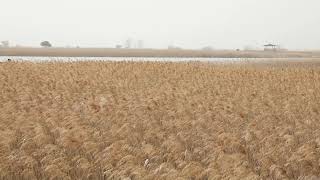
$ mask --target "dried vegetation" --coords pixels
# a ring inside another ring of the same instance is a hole
[[[222,65],[201,63],[91,62],[79,63],[0,63],[0,179],[224,179],[315,179],[320,176],[320,67],[315,65],[306,66],[294,65]]]

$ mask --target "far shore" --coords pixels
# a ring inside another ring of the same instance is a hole
[[[0,56],[36,56],[59,57],[192,57],[215,58],[320,58],[320,51],[275,51],[277,52],[269,51],[247,51],[225,50],[194,50],[172,49],[126,49],[104,48],[18,48],[0,48]]]

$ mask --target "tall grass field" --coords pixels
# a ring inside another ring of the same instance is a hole
[[[34,63],[30,62],[0,62],[0,179],[137,179],[166,179],[171,180],[200,179],[320,179],[320,66],[316,63],[272,63],[222,64],[191,62],[72,62],[67,63],[57,62]]]

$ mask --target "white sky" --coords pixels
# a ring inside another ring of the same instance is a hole
[[[268,42],[279,44],[291,49],[320,49],[320,0],[189,0],[0,0],[0,40],[9,40],[14,44],[38,46],[41,40],[49,40],[55,46],[75,45],[90,47],[113,47],[117,44],[123,44],[127,38],[140,39],[144,40],[145,47],[165,48],[169,45],[176,45],[185,48],[199,48],[210,45],[216,48],[242,48],[247,45],[258,46]]]

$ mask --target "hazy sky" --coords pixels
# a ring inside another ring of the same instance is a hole
[[[291,49],[320,49],[320,0],[188,0],[0,0],[0,40],[9,40],[14,44],[38,46],[41,40],[49,40],[54,46],[76,45],[90,47],[113,47],[117,44],[123,44],[127,38],[142,39],[146,47],[165,48],[169,45],[176,45],[185,48],[199,48],[210,45],[216,48],[242,48],[247,45],[258,46],[268,42],[279,44]]]

